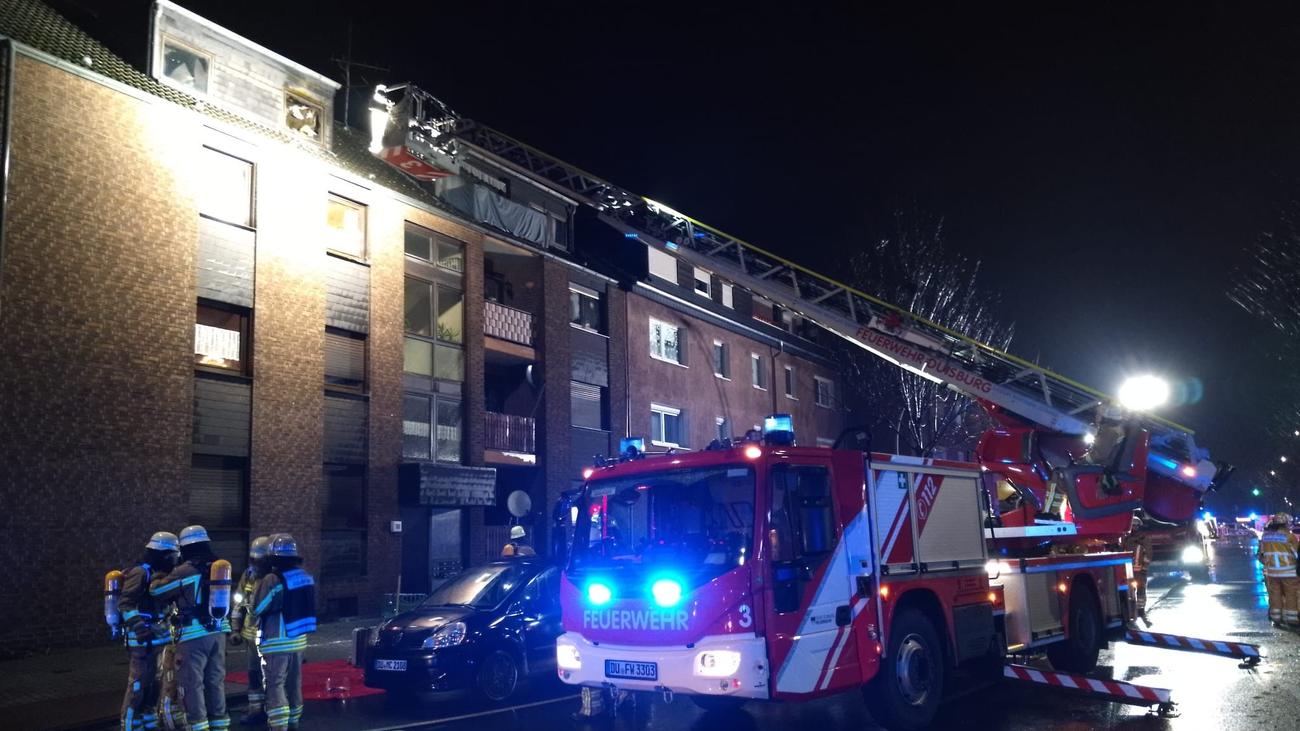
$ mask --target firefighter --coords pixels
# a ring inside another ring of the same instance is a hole
[[[527,557],[536,555],[535,551],[526,541],[526,532],[523,526],[518,525],[511,527],[510,534],[510,541],[502,548],[501,557]]]
[[[1138,617],[1151,626],[1146,614],[1147,592],[1147,584],[1149,572],[1151,549],[1149,537],[1142,531],[1142,523],[1140,518],[1134,516],[1131,523],[1130,532],[1122,538],[1121,543],[1124,549],[1133,552],[1134,556],[1133,564],[1134,598]]]
[[[1271,517],[1260,538],[1258,558],[1262,562],[1269,601],[1269,617],[1274,624],[1292,627],[1300,626],[1300,581],[1297,577],[1297,556],[1300,539],[1290,531],[1291,517],[1285,513],[1278,513]]]
[[[146,545],[144,554],[138,562],[123,572],[121,597],[119,606],[128,650],[128,684],[121,712],[122,731],[147,731],[158,728],[156,709],[159,698],[158,659],[161,650],[170,640],[170,635],[161,615],[161,607],[149,594],[150,579],[155,575],[166,575],[175,566],[178,541],[176,534],[162,531],[154,533]]]
[[[277,731],[298,727],[303,711],[301,680],[301,667],[308,634],[316,630],[314,579],[303,568],[294,538],[285,532],[271,536],[267,572],[258,582],[253,605],[258,624],[257,647],[262,660],[262,671],[266,694],[266,710],[270,730]]]
[[[225,704],[225,635],[230,632],[229,619],[213,605],[209,583],[212,564],[220,560],[213,554],[208,534],[202,526],[192,525],[182,530],[179,539],[182,562],[169,574],[152,582],[149,593],[161,604],[174,603],[176,610],[175,622],[178,629],[178,678],[185,712],[192,731],[222,731],[230,726]],[[219,620],[213,614],[222,614]]]
[[[252,612],[252,604],[259,579],[266,574],[270,543],[269,536],[261,536],[254,539],[250,545],[248,566],[241,576],[231,617],[232,631],[231,640],[234,645],[245,645],[247,660],[248,681],[247,710],[239,722],[243,725],[258,726],[265,725],[267,718],[264,707],[265,689],[262,678],[261,659],[256,649],[257,627],[256,617]]]

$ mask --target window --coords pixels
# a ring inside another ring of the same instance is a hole
[[[460,462],[462,446],[462,411],[460,400],[440,396],[417,394],[405,394],[403,406],[403,457],[417,459],[434,459],[445,462]]]
[[[815,403],[820,406],[829,408],[833,406],[834,394],[834,384],[831,380],[814,376],[815,396]]]
[[[731,432],[730,424],[726,418],[722,417],[715,417],[716,433],[716,438],[720,441],[725,441],[730,439],[734,436]]]
[[[730,378],[730,360],[729,345],[719,340],[713,340],[713,365],[715,377]]]
[[[248,375],[248,351],[249,318],[246,309],[229,306],[222,306],[200,302],[197,306],[194,345],[195,366],[233,372]]]
[[[366,566],[365,555],[367,519],[366,506],[366,465],[346,465],[324,464],[324,489],[322,511],[322,548],[321,573],[323,577],[343,578],[364,576]]]
[[[203,180],[198,197],[199,212],[208,217],[246,227],[253,227],[253,164],[249,162],[205,146],[203,150],[203,168],[201,175]]]
[[[658,277],[674,284],[678,283],[677,261],[674,257],[656,248],[647,246],[649,274]]]
[[[680,328],[654,319],[649,319],[649,328],[650,352],[653,357],[684,365],[684,350],[682,340],[682,333]]]
[[[608,388],[572,381],[571,386],[571,426],[601,430],[608,430],[607,414],[608,410]]]
[[[288,129],[308,139],[315,141],[321,141],[323,112],[321,105],[311,101],[300,95],[290,92],[285,92],[285,122]]]
[[[706,297],[711,297],[711,272],[705,269],[698,267],[694,267],[694,288],[696,293]]]
[[[198,52],[170,40],[165,40],[163,44],[162,65],[162,76],[170,84],[183,90],[204,95],[208,89],[209,71],[211,63],[209,58]]]
[[[734,308],[733,299],[733,285],[729,283],[723,282],[720,284],[721,290],[721,304],[725,307],[730,308]]]
[[[790,366],[784,366],[784,392],[786,397],[792,399],[797,399],[796,390],[796,377],[794,367]]]
[[[775,306],[773,302],[755,294],[752,298],[752,317],[763,322],[770,324],[774,324],[774,310]]]
[[[406,372],[442,380],[462,381],[464,377],[464,356],[462,348],[464,315],[463,310],[464,294],[460,289],[440,283],[436,284],[408,276],[405,280],[404,328],[407,334],[404,346],[404,368]]]
[[[798,610],[805,576],[815,575],[829,557],[836,544],[834,517],[830,496],[830,474],[827,468],[819,466],[778,464],[771,470],[768,526],[769,554],[773,561],[775,611],[782,613]]]
[[[570,284],[570,321],[573,325],[599,333],[604,333],[604,318],[602,298],[599,292],[591,289],[574,284]]]
[[[327,229],[327,247],[332,250],[358,258],[364,258],[366,254],[366,206],[331,194],[327,203],[326,225]]]
[[[754,388],[766,390],[767,386],[767,371],[762,356],[755,353],[751,353],[751,374],[752,384]]]
[[[567,217],[563,217],[552,215],[552,245],[566,250],[570,247],[569,221]]]
[[[247,458],[198,454],[193,453],[186,519],[188,523],[205,525],[218,556],[238,556],[247,555],[249,464]]]
[[[445,270],[462,274],[464,270],[464,245],[455,239],[409,223],[405,231],[405,254],[430,262]]]
[[[366,383],[366,339],[364,335],[327,327],[325,335],[325,386],[332,388],[343,389],[358,392],[364,392]]]
[[[661,446],[677,447],[682,445],[685,440],[684,418],[681,410],[674,407],[651,404],[651,433],[652,443]]]

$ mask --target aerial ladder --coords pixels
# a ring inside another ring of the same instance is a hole
[[[984,435],[977,449],[992,510],[988,536],[1013,549],[1038,550],[1069,535],[1077,542],[1110,542],[1130,531],[1134,511],[1140,508],[1153,525],[1187,525],[1197,517],[1204,492],[1222,483],[1232,466],[1211,461],[1207,450],[1196,444],[1193,430],[1153,414],[1125,414],[1106,394],[896,306],[703,223],[654,200],[636,194],[456,113],[432,95],[407,84],[377,87],[371,112],[372,152],[419,180],[433,181],[456,173],[458,155],[472,150],[592,209],[600,220],[631,239],[665,251],[768,300],[885,361],[980,402],[996,422]]]

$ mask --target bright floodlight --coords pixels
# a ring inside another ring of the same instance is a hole
[[[1120,403],[1124,408],[1134,411],[1148,411],[1167,403],[1170,393],[1169,386],[1164,380],[1154,376],[1145,375],[1131,377],[1122,384],[1119,390],[1118,396]]]

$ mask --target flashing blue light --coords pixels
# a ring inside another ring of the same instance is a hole
[[[612,591],[609,586],[598,582],[592,582],[586,588],[586,592],[589,603],[596,606],[602,606],[609,603],[612,599]]]
[[[1164,466],[1170,470],[1177,470],[1179,465],[1177,461],[1170,459],[1157,456],[1151,454],[1150,460]]]
[[[693,237],[697,239],[701,239],[705,238],[706,233],[697,231],[693,233]]]
[[[644,437],[628,437],[620,439],[619,453],[622,455],[628,455],[630,451],[636,454],[644,453],[645,449],[645,441]]]
[[[1249,520],[1253,521],[1257,520],[1258,516],[1255,512],[1252,512],[1247,516]]]
[[[638,239],[638,234],[634,232],[626,232],[624,234],[625,238],[630,239]]]
[[[668,608],[675,606],[681,601],[683,592],[681,584],[677,581],[672,579],[659,579],[652,584],[651,588],[651,592],[655,602],[659,607]]]
[[[763,436],[767,442],[780,445],[793,446],[795,442],[795,437],[792,418],[790,414],[773,414],[765,417],[763,427]]]
[[[1214,516],[1211,512],[1207,511],[1206,511],[1204,512],[1203,513],[1203,519],[1205,520],[1209,520],[1214,518]]]
[[[665,247],[670,250],[675,251],[679,250],[680,247],[677,243],[669,241],[670,242],[665,242]]]

